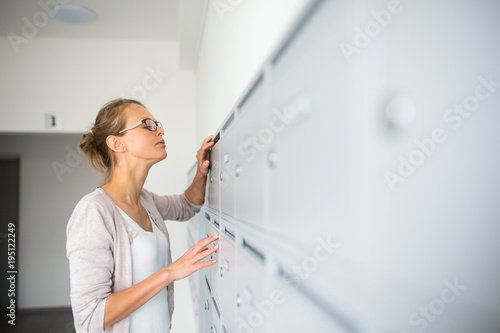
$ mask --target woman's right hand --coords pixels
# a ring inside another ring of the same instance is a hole
[[[178,259],[166,267],[173,280],[177,280],[185,278],[198,270],[212,265],[216,263],[216,259],[203,262],[201,261],[220,248],[218,244],[215,245],[210,248],[206,248],[210,243],[218,239],[218,233],[211,236],[200,240]]]
[[[172,282],[186,277],[200,269],[215,264],[216,260],[211,260],[204,262],[200,262],[205,258],[217,250],[219,246],[215,245],[210,248],[206,248],[210,243],[218,239],[218,235],[216,234],[209,237],[201,239],[182,256],[174,262],[140,282],[130,287],[108,295],[105,308],[103,328],[110,326],[129,315],[155,296],[159,292]]]

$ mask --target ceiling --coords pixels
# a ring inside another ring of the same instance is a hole
[[[179,30],[179,24],[180,0],[0,0],[0,35],[7,35],[13,33],[22,37],[27,34],[35,34],[31,37],[91,38],[102,39],[130,39],[153,40],[167,40],[171,41],[178,40]],[[65,23],[53,18],[38,3],[54,3],[80,5],[89,9],[96,14],[96,19],[90,23],[79,25]],[[26,27],[32,23],[36,30],[31,30]]]

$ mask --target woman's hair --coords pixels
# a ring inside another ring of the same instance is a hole
[[[135,104],[145,107],[142,103],[136,100],[119,98],[108,102],[101,108],[97,115],[95,122],[89,132],[84,133],[80,145],[83,154],[87,157],[94,168],[105,174],[105,180],[109,179],[111,173],[116,161],[112,151],[107,145],[106,140],[109,135],[115,135],[120,136],[119,131],[125,128],[126,120],[125,108],[130,104]]]

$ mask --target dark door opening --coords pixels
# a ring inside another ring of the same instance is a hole
[[[3,310],[11,304],[11,300],[14,300],[17,309],[18,277],[17,279],[18,261],[17,263],[19,244],[18,236],[19,220],[19,208],[20,162],[19,158],[8,158],[0,157],[0,305]],[[15,285],[15,290],[12,290],[12,281]],[[1,320],[6,321],[6,317]]]

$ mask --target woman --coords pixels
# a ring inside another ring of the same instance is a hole
[[[206,138],[197,154],[198,165],[197,172],[192,184],[182,195],[161,196],[148,192],[143,186],[151,166],[167,157],[163,137],[164,131],[161,125],[141,103],[135,100],[117,99],[106,104],[98,113],[95,123],[90,132],[84,134],[80,146],[94,167],[105,173],[105,183],[79,201],[68,223],[67,232],[67,256],[70,262],[71,300],[76,332],[169,332],[173,306],[173,281],[184,278],[200,269],[214,264],[215,260],[202,262],[202,260],[218,249],[218,245],[206,248],[219,235],[214,235],[201,240],[172,264],[168,233],[163,220],[187,220],[197,213],[204,201],[206,179],[209,163],[205,158],[207,151],[214,143],[210,141],[211,137]]]

